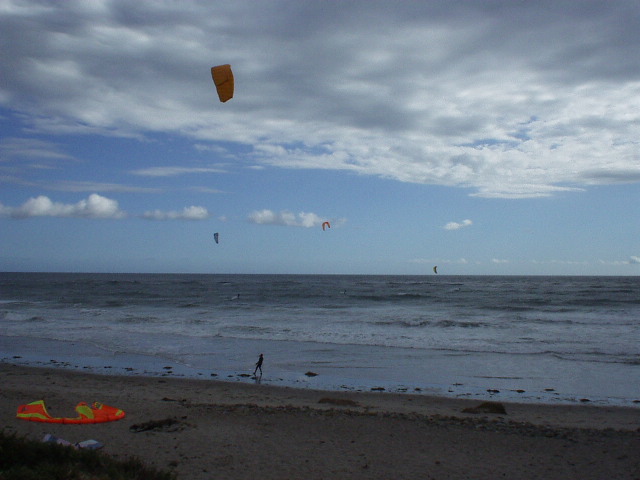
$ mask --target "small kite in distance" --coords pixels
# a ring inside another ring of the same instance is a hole
[[[434,273],[437,274],[438,274],[437,270],[437,266],[434,266],[433,269]]]
[[[323,222],[322,227],[323,231],[327,229],[325,228],[331,228],[330,223],[328,221],[324,221],[326,222]]]
[[[216,86],[217,91],[220,101],[224,103],[233,97],[234,91],[234,79],[230,64],[224,64],[226,65],[215,66],[211,68],[211,73],[213,81]]]
[[[214,233],[214,239],[216,244],[220,243],[219,242],[219,233],[215,232],[217,233]]]

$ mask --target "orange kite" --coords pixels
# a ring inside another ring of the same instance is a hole
[[[119,420],[125,417],[125,413],[123,410],[96,402],[90,405],[84,402],[79,403],[75,408],[79,417],[71,418],[52,417],[47,411],[44,400],[39,400],[28,404],[19,406],[17,413],[17,418],[29,421],[48,423],[71,424],[93,424]]]
[[[234,93],[234,79],[230,64],[224,64],[226,65],[215,66],[211,68],[211,73],[220,101],[225,102],[232,98]]]

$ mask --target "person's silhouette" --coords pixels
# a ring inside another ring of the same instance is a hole
[[[260,371],[260,376],[262,376],[262,374],[263,354],[260,354],[257,363],[255,364],[254,377],[259,368]]]

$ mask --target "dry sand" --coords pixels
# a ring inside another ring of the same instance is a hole
[[[461,412],[482,402],[404,394],[325,392],[210,380],[193,380],[168,377],[123,377],[89,374],[69,370],[34,368],[0,363],[0,407],[5,431],[41,440],[47,432],[75,443],[92,438],[104,444],[103,452],[120,458],[134,456],[161,468],[175,471],[180,479],[378,479],[640,479],[640,408],[600,407],[589,405],[543,405],[503,403],[507,414],[474,414]],[[105,403],[126,410],[126,419],[99,425],[60,425],[29,422],[15,418],[18,405],[44,398],[52,416],[75,416],[74,407],[80,401]],[[174,423],[141,432],[135,426],[173,418]]]

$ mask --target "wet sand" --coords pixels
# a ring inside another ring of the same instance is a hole
[[[640,479],[640,408],[502,403],[507,413],[464,413],[465,409],[478,407],[481,401],[376,392],[328,392],[242,383],[163,377],[107,376],[67,370],[18,366],[0,363],[0,409],[4,431],[41,440],[47,432],[73,443],[91,439],[104,443],[103,453],[122,458],[134,455],[147,463],[176,472],[179,479],[338,479],[484,479],[507,478],[532,479]],[[74,406],[81,401],[97,401],[124,409],[127,415],[123,420],[98,425],[64,425],[29,422],[15,418],[18,405],[44,399],[52,416],[75,417]]]

